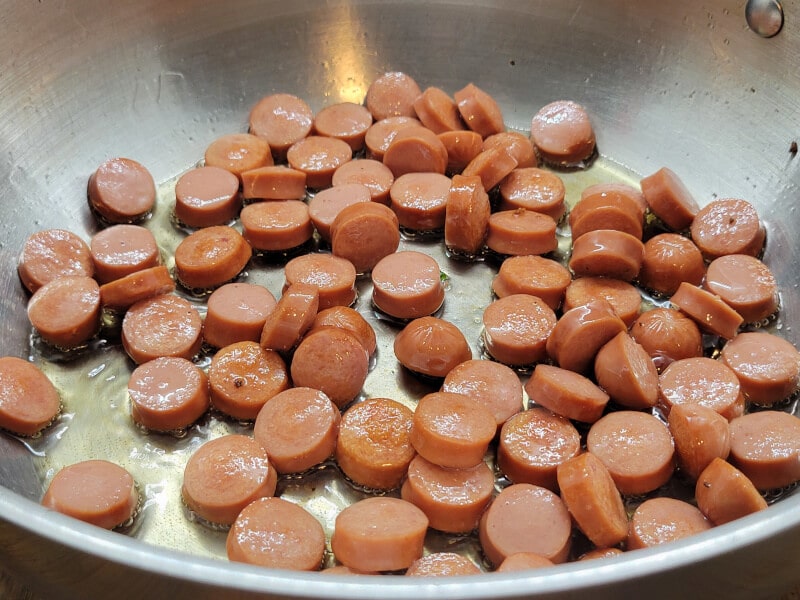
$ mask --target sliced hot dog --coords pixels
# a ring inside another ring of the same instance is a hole
[[[695,322],[674,309],[658,307],[642,313],[635,321],[631,327],[630,334],[648,353],[652,358],[658,370],[662,370],[673,361],[703,355],[702,336]]]
[[[498,429],[509,418],[522,410],[523,406],[523,388],[518,375],[508,366],[493,361],[483,360],[468,360],[456,366],[446,374],[442,387],[442,391],[462,394],[470,396],[479,400],[494,414]]]
[[[76,348],[84,344],[100,330],[100,288],[94,279],[83,276],[67,276],[54,279],[39,288],[28,301],[27,314],[30,322],[42,339],[55,347],[67,350]]]
[[[221,348],[236,342],[245,341],[259,341],[268,315],[273,311],[277,303],[272,293],[263,286],[246,283],[230,283],[217,288],[207,299],[207,310],[203,328],[204,341],[214,347]]]
[[[479,177],[454,175],[446,207],[445,229],[444,234],[446,246],[449,252],[469,258],[478,254],[482,248],[487,234],[491,209],[488,196]]]
[[[411,503],[400,499],[388,497],[371,497],[356,502],[343,510],[336,518],[334,531],[331,540],[331,547],[337,559],[346,566],[357,570],[370,572],[399,570],[409,568],[412,563],[423,555],[423,544],[428,525],[428,519],[422,511]]]
[[[278,393],[267,402],[259,412],[254,425],[253,436],[265,449],[271,463],[280,474],[303,472],[328,459],[335,451],[341,415],[338,409],[324,393],[319,390],[303,387],[294,387]]]
[[[562,563],[567,559],[570,550],[572,525],[570,515],[562,500],[554,493],[544,488],[524,483],[511,485],[500,492],[482,516],[479,528],[479,537],[484,554],[491,564],[500,565],[508,556],[520,552],[533,552],[541,555],[554,563]]]
[[[490,148],[479,153],[463,170],[462,176],[479,176],[485,190],[492,190],[496,186],[517,167],[516,159],[503,149],[495,148]]]
[[[338,168],[352,159],[352,148],[348,143],[337,138],[312,135],[295,142],[287,151],[287,158],[289,166],[306,174],[306,186],[313,189],[321,189],[331,186],[333,174]]]
[[[526,384],[525,389],[533,402],[547,408],[555,413],[581,422],[592,423],[600,418],[609,399],[608,395],[590,380],[576,372],[546,364],[539,364],[535,369],[532,376]]]
[[[148,229],[137,225],[119,224],[104,229],[94,235],[90,243],[95,276],[99,284],[103,284],[141,270],[157,266],[161,260],[155,237]]]
[[[313,515],[300,506],[279,498],[268,497],[257,500],[245,507],[237,518],[229,532],[226,543],[227,555],[230,560],[271,568],[310,571],[319,570],[325,550],[325,534],[321,524]]]
[[[469,83],[463,88],[454,93],[454,98],[458,106],[458,111],[469,129],[478,133],[484,138],[504,131],[505,127],[502,112],[496,100],[473,83]]]
[[[730,340],[737,334],[739,327],[743,322],[743,317],[722,300],[719,296],[686,282],[682,282],[671,298],[671,303],[696,322],[702,331]]]
[[[89,179],[88,196],[90,207],[101,219],[109,223],[131,223],[139,221],[149,214],[155,205],[156,193],[154,180],[148,169],[138,162],[128,158],[113,158],[102,163]]]
[[[331,238],[331,227],[336,217],[345,207],[358,203],[366,203],[371,201],[370,190],[365,186],[358,183],[336,185],[317,192],[308,202],[308,210],[310,219],[321,239],[330,244]]]
[[[674,443],[667,427],[655,417],[647,413],[624,410],[607,414],[592,425],[587,437],[587,449],[603,462],[614,480],[617,487],[623,495],[635,495],[644,494],[654,490],[667,482],[673,473]]]
[[[489,219],[486,244],[489,249],[501,255],[540,255],[548,253],[556,249],[558,245],[556,235],[556,222],[547,215],[521,208],[513,210],[494,212]]]
[[[791,414],[779,411],[761,411],[744,415],[730,422],[731,444],[730,459],[733,465],[740,469],[753,483],[760,490],[782,488],[800,480],[800,419]]]
[[[187,237],[176,248],[174,256],[176,279],[188,289],[204,290],[217,287],[232,280],[240,274],[250,260],[252,253],[251,247],[238,231],[229,226],[214,226],[198,230]]]
[[[664,167],[653,174],[642,179],[640,184],[643,195],[651,211],[669,227],[675,231],[681,231],[688,228],[699,210],[699,206],[689,190],[678,176],[668,168]]]
[[[455,366],[472,358],[472,352],[463,334],[455,325],[442,319],[428,316],[418,318],[410,322],[396,337],[393,345],[395,356],[402,365],[413,372],[432,377],[443,378]]]
[[[492,289],[496,296],[501,298],[513,294],[527,294],[539,297],[553,310],[557,310],[561,305],[566,290],[572,280],[571,275],[568,270],[556,261],[539,256],[514,256],[505,259],[492,283]]]
[[[487,351],[493,358],[502,363],[514,366],[527,366],[542,361],[547,355],[546,344],[556,324],[556,316],[552,309],[540,298],[525,294],[513,294],[496,300],[490,303],[483,312],[483,341]]]
[[[89,246],[77,234],[61,229],[48,229],[33,233],[25,240],[18,264],[18,272],[23,285],[32,293],[53,279],[63,276],[78,276],[93,277],[94,267]]]
[[[123,311],[141,300],[164,294],[169,294],[175,290],[175,283],[171,276],[168,267],[160,265],[149,269],[145,269],[100,286],[101,305],[105,308],[118,311]]]
[[[705,516],[715,525],[721,525],[741,517],[766,509],[768,504],[753,484],[743,473],[721,458],[716,457],[711,462],[699,475],[695,490],[695,496],[698,507]]]
[[[393,116],[382,119],[376,119],[376,121],[368,130],[365,137],[365,143],[367,147],[367,154],[368,158],[382,162],[385,153],[397,133],[402,129],[408,127],[421,126],[421,122],[416,118],[408,116]]]
[[[122,467],[104,460],[87,460],[67,466],[60,470],[51,481],[42,500],[42,504],[46,507],[80,520],[107,529],[113,529],[130,521],[137,511],[139,500],[139,493],[132,475]]]
[[[417,172],[430,172],[444,174],[447,166],[447,151],[441,140],[430,130],[421,126],[403,127],[397,131],[385,151],[383,157],[383,162],[392,172],[395,177],[399,177],[403,174]]]
[[[362,344],[356,336],[344,329],[329,327],[319,329],[308,334],[301,341],[295,350],[292,360],[290,370],[294,385],[314,388],[323,391],[340,409],[352,401],[361,391],[369,370],[369,357]]]
[[[508,556],[495,570],[495,572],[508,572],[519,571],[542,568],[552,566],[556,563],[536,553],[530,552],[518,552]]]
[[[357,295],[355,286],[356,278],[356,270],[352,263],[343,258],[329,254],[313,253],[292,258],[284,267],[285,281],[284,288],[296,283],[303,283],[317,287],[319,296],[319,309],[323,310],[337,305],[350,306],[355,302]]]
[[[765,332],[747,332],[739,335],[724,346],[720,356],[721,361],[733,371],[738,379],[745,397],[750,402],[761,405],[772,405],[782,401],[794,393],[800,379],[800,354],[790,342],[773,334]]]
[[[436,552],[424,556],[416,560],[406,571],[405,576],[422,577],[445,577],[454,576],[477,575],[481,573],[480,569],[474,562],[463,556],[454,552]]]
[[[341,306],[335,306],[328,309],[320,311],[315,317],[309,332],[322,327],[338,327],[346,330],[353,334],[360,342],[369,356],[371,356],[376,352],[377,342],[375,331],[362,315],[352,308]]]
[[[414,102],[422,92],[418,85],[412,77],[402,72],[387,72],[371,82],[366,94],[365,101],[366,106],[377,121],[390,117],[397,116],[415,117]]]
[[[415,100],[413,104],[415,113],[424,126],[437,134],[447,131],[460,130],[464,129],[456,102],[443,90],[436,87],[428,87]]]
[[[641,268],[644,255],[644,247],[641,241],[632,235],[621,231],[602,229],[588,232],[573,241],[572,254],[569,263],[570,269],[578,276],[602,276],[630,281],[637,277]]]
[[[500,206],[500,210],[512,210],[518,208],[523,208],[545,214],[557,221],[564,215],[566,190],[563,182],[559,176],[551,172],[534,166],[524,167],[519,165],[501,182],[499,189],[502,200]]]
[[[428,517],[430,527],[444,532],[457,533],[469,532],[477,527],[481,514],[490,501],[494,487],[494,476],[490,468],[483,461],[470,468],[457,469],[441,467],[418,455],[409,463],[407,478],[402,488],[402,497],[419,507]]]
[[[61,410],[61,401],[59,393],[48,377],[34,364],[16,357],[6,356],[0,358],[0,427],[18,435],[33,436],[50,424],[57,416]]]
[[[278,478],[265,450],[258,442],[245,435],[228,434],[205,443],[195,451],[186,463],[181,490],[182,499],[188,508],[211,524],[229,525],[233,523],[241,511],[249,504],[257,499],[274,495]]]
[[[518,164],[518,168],[536,167],[538,163],[533,145],[530,139],[521,133],[513,131],[504,131],[490,135],[483,140],[483,150],[487,150],[493,148],[501,148],[514,157]]]
[[[617,279],[613,279],[606,277],[581,277],[571,281],[565,291],[563,306],[565,312],[579,306],[583,306],[592,301],[599,298],[605,299],[624,323],[629,326],[636,320],[642,309],[642,299],[641,292],[631,283]]]
[[[335,138],[347,143],[353,152],[357,152],[363,148],[366,131],[372,125],[373,119],[372,115],[368,109],[362,105],[350,102],[341,102],[324,107],[314,117],[313,128],[317,135]]]
[[[668,412],[676,404],[701,404],[714,410],[730,421],[744,412],[744,397],[738,380],[735,373],[721,361],[703,357],[696,357],[674,361],[659,375],[659,400]]]
[[[443,229],[445,222],[445,212],[451,185],[450,177],[437,173],[406,173],[395,180],[390,189],[391,207],[396,214],[401,227],[414,231],[433,231]]]
[[[319,293],[317,287],[302,283],[295,283],[284,290],[274,309],[268,314],[261,334],[260,343],[262,347],[282,352],[287,352],[292,349],[310,328],[318,311],[319,303]]]
[[[199,419],[208,409],[210,402],[209,384],[206,374],[187,359],[176,357],[160,357],[138,366],[131,374],[127,387],[128,393],[131,403],[131,414],[134,421],[145,428],[156,431],[173,431],[185,428]]]
[[[286,200],[293,199],[302,200],[306,194],[307,177],[305,172],[283,165],[268,165],[245,171],[241,174],[242,186],[242,197],[246,200],[256,199],[271,200]]]
[[[411,409],[396,401],[385,398],[371,398],[355,404],[347,409],[342,418],[336,446],[336,460],[343,473],[357,484],[370,489],[393,489],[399,486],[416,452],[410,442],[410,433],[413,418]]]
[[[370,202],[353,204],[341,210],[334,220],[331,227],[331,245],[333,254],[349,260],[355,267],[358,273],[369,272],[381,258],[396,251],[400,242],[399,223],[397,217],[391,209],[379,203]]]
[[[278,201],[258,202],[245,206],[240,215],[244,238],[253,250],[267,252],[281,252],[290,251],[303,245],[311,240],[314,231],[307,204],[298,200],[282,200]]]
[[[726,459],[730,451],[730,434],[728,422],[724,417],[712,409],[701,404],[676,404],[670,411],[668,418],[668,425],[674,441],[679,469],[692,480],[696,480],[702,471],[716,458]]]
[[[654,236],[644,244],[644,257],[641,270],[639,274],[639,282],[646,288],[660,294],[669,295],[673,294],[684,281],[694,285],[701,285],[705,272],[705,266],[701,252],[690,239],[675,233],[665,233]]]
[[[697,212],[691,226],[692,239],[707,259],[712,260],[720,256],[732,254],[743,254],[757,257],[762,250],[766,234],[755,207],[745,200],[727,198],[714,200]]]
[[[586,232],[607,229],[622,231],[641,240],[643,231],[643,216],[638,204],[627,196],[600,193],[583,197],[572,209],[569,216],[569,221],[573,239],[577,239]]]
[[[599,548],[615,546],[626,539],[628,530],[628,521],[622,499],[613,479],[603,463],[590,452],[585,452],[560,464],[557,469],[557,476],[561,497],[581,531]]]
[[[541,407],[535,407],[512,416],[502,426],[497,453],[497,465],[512,483],[531,483],[557,492],[556,471],[559,465],[577,455],[581,450],[580,434],[568,419]]]
[[[242,203],[239,193],[239,178],[233,173],[223,168],[207,165],[187,172],[179,178],[175,188],[176,199],[175,215],[180,222],[190,227],[203,227],[227,224],[238,216]]]
[[[461,173],[466,166],[481,152],[485,149],[483,144],[483,140],[477,132],[461,130],[459,131],[447,131],[440,133],[437,137],[443,142],[448,156],[447,173]]]
[[[260,167],[273,165],[273,159],[270,147],[266,140],[248,133],[236,133],[221,136],[212,142],[205,151],[205,166],[225,169],[235,175],[240,179],[243,173]]]
[[[470,468],[480,463],[496,431],[496,425],[493,414],[479,401],[467,396],[445,392],[434,392],[424,396],[419,402],[414,413],[410,437],[411,442],[418,454],[435,464],[445,467],[458,468]]]
[[[709,529],[713,526],[699,509],[688,503],[672,498],[662,497],[648,499],[638,506],[631,519],[627,542],[627,547],[631,550],[652,547],[687,537]]]
[[[778,293],[777,284],[771,271],[763,262],[752,256],[740,254],[732,254],[714,259],[709,265],[703,287],[720,297],[749,323],[758,322],[774,314],[778,309]]]
[[[337,187],[349,184],[361,184],[369,190],[371,200],[384,204],[388,203],[390,189],[394,181],[394,177],[390,169],[381,162],[371,159],[356,159],[348,162],[340,166],[335,172],[332,179],[333,186]]]
[[[591,157],[595,150],[595,135],[588,115],[584,107],[573,101],[560,100],[548,104],[540,109],[532,119],[531,130],[531,138],[540,155],[545,161],[558,165],[573,166]]]
[[[254,420],[265,403],[277,394],[289,387],[289,376],[283,359],[274,350],[266,350],[253,341],[242,341],[222,348],[213,357],[208,372],[212,404],[221,412],[237,419],[246,420]]]
[[[261,99],[252,107],[249,117],[249,127],[250,133],[266,141],[276,159],[283,160],[289,147],[293,144],[309,135],[313,122],[313,114],[310,108],[302,99],[290,94],[281,93],[269,95]]]
[[[202,320],[196,309],[185,299],[169,294],[163,294],[142,300],[131,306],[126,313],[122,325],[122,344],[129,356],[138,364],[163,356],[174,356],[190,359],[199,351],[202,340]]]
[[[391,316],[400,319],[412,319],[433,314],[441,307],[445,297],[440,268],[435,259],[421,252],[407,250],[387,255],[376,264],[371,273],[373,285],[372,302],[378,309]]]
[[[648,207],[647,203],[641,191],[629,185],[620,183],[598,183],[585,187],[581,192],[581,200],[594,196],[613,197],[629,206],[631,202],[638,207],[637,213],[643,217]]]
[[[597,382],[610,396],[613,401],[625,407],[636,409],[644,409],[654,406],[658,398],[658,387],[659,379],[656,367],[646,350],[626,332],[621,332],[602,347],[595,358],[594,371]]]

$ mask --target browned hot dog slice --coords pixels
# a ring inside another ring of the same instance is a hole
[[[635,320],[630,330],[631,336],[648,352],[657,368],[661,370],[674,361],[686,358],[701,356],[703,352],[702,345],[702,336],[695,322],[690,319],[677,310],[669,308],[656,308],[644,312]]]
[[[508,366],[493,361],[483,360],[468,360],[459,364],[447,373],[442,386],[442,391],[462,394],[470,396],[479,400],[494,414],[498,429],[509,418],[523,409],[523,388],[518,375]]]
[[[19,435],[29,436],[34,435],[46,427],[54,420],[61,410],[61,400],[58,392],[47,376],[35,365],[18,357],[5,356],[0,359],[0,427]]]
[[[307,177],[305,172],[282,165],[269,165],[245,171],[241,174],[242,186],[242,198],[247,199],[255,199],[274,200],[303,199],[306,194],[306,187]]]
[[[391,170],[395,177],[414,172],[431,172],[443,174],[446,170],[447,164],[447,152],[445,146],[433,132],[422,126],[404,127],[397,131],[385,152],[383,158],[384,164]]]
[[[486,244],[489,249],[501,255],[539,255],[549,253],[557,248],[556,229],[556,222],[547,215],[521,208],[493,213],[489,219]]]
[[[283,359],[274,350],[265,350],[255,342],[243,341],[224,347],[215,354],[208,370],[212,405],[225,414],[241,420],[254,420],[265,403],[277,394],[289,387],[289,376]]]
[[[410,432],[412,425],[412,411],[407,407],[393,400],[385,398],[372,398],[354,404],[343,414],[336,446],[336,460],[343,473],[357,484],[370,489],[393,489],[399,486],[416,452],[410,442]]]
[[[625,324],[616,314],[612,306],[605,299],[599,299],[569,310],[563,314],[556,324],[546,344],[547,353],[560,367],[578,372],[586,372],[592,365],[596,355],[601,347],[620,332],[626,330]]]
[[[424,126],[437,134],[447,131],[460,130],[464,129],[456,102],[441,89],[436,87],[428,87],[415,100],[413,104],[417,116]]]
[[[483,140],[478,133],[471,131],[448,131],[440,133],[437,137],[443,142],[448,156],[447,172],[452,173],[459,173],[479,154],[485,149],[483,145]]]
[[[400,499],[388,497],[372,497],[358,501],[344,509],[336,518],[334,531],[331,540],[331,547],[338,561],[351,568],[366,572],[393,571],[408,568],[416,560],[422,556],[425,535],[428,525],[428,519],[421,510],[409,502]]]
[[[547,408],[555,413],[581,422],[592,423],[600,418],[609,399],[608,395],[601,389],[587,378],[573,371],[545,364],[541,364],[536,367],[532,376],[526,384],[525,388],[532,401]]]
[[[517,167],[516,159],[504,150],[497,148],[491,148],[480,153],[464,168],[462,174],[465,176],[479,176],[485,190],[490,191],[496,186]]]
[[[203,227],[227,224],[239,214],[242,202],[239,193],[239,178],[228,170],[218,167],[206,165],[189,171],[180,177],[176,185],[175,192],[176,196],[175,215],[180,222],[190,227]]]
[[[483,325],[483,339],[487,352],[495,359],[502,363],[515,366],[529,365],[542,361],[547,355],[546,344],[556,324],[556,316],[552,309],[540,298],[525,294],[513,294],[493,301],[485,309],[482,317]]]
[[[287,251],[301,246],[310,240],[313,235],[313,229],[307,204],[298,200],[284,200],[280,201],[258,202],[246,206],[241,212],[240,216],[244,238],[255,251],[276,252]]]
[[[488,196],[479,177],[454,175],[446,207],[445,230],[444,229],[445,244],[449,252],[468,257],[473,257],[479,253],[483,246],[487,233],[491,209]]]
[[[402,251],[388,255],[380,260],[372,270],[371,277],[373,284],[373,303],[378,309],[391,316],[401,319],[412,319],[433,314],[442,306],[445,295],[440,268],[436,260],[426,254],[415,251]]]
[[[317,192],[308,202],[308,209],[309,217],[320,238],[329,244],[331,240],[331,227],[337,215],[345,208],[353,204],[371,202],[370,191],[366,186],[356,183],[339,185]]]
[[[700,329],[708,333],[722,337],[729,340],[736,336],[739,327],[743,322],[742,316],[724,302],[719,296],[683,281],[671,298],[671,303],[696,322]]]
[[[758,256],[762,250],[765,238],[765,230],[753,205],[744,200],[727,198],[714,200],[699,211],[692,222],[691,227],[692,238],[705,257],[710,260],[724,255],[739,254]]]
[[[331,227],[331,244],[333,254],[349,260],[355,267],[358,273],[370,272],[380,259],[396,251],[400,242],[399,223],[397,217],[391,209],[379,203],[369,202],[353,204],[341,210],[334,220]]]
[[[444,392],[434,392],[424,396],[419,402],[414,413],[410,437],[411,442],[417,452],[432,463],[445,467],[458,468],[470,468],[480,463],[496,431],[496,425],[493,414],[478,400],[459,394]]]
[[[676,231],[685,230],[690,226],[699,209],[697,202],[681,180],[673,171],[665,167],[655,173],[641,180],[640,184],[642,192],[651,211],[669,227]]]
[[[132,223],[140,220],[151,212],[155,204],[155,184],[152,176],[146,168],[136,161],[126,158],[113,158],[102,163],[89,179],[88,194],[90,207],[102,219],[110,223]]]
[[[553,491],[557,490],[556,470],[561,463],[577,455],[581,450],[580,434],[567,418],[553,413],[546,408],[536,407],[512,416],[502,426],[497,453],[497,465],[512,483],[528,483],[544,487]]]
[[[792,484],[800,479],[800,419],[791,414],[779,411],[762,411],[747,414],[730,422],[731,444],[730,461],[748,477],[759,490],[766,490],[785,487]]]
[[[30,322],[42,339],[56,347],[67,350],[79,347],[99,332],[101,311],[100,302],[100,288],[94,279],[83,276],[68,276],[54,279],[38,289],[29,300],[27,307],[27,314]]]
[[[477,527],[481,514],[490,501],[494,487],[494,476],[490,468],[483,461],[470,468],[457,469],[441,467],[418,455],[409,463],[407,478],[402,488],[402,497],[419,507],[427,516],[431,527],[438,530],[453,533],[468,533]]]
[[[559,176],[551,172],[531,166],[523,168],[521,165],[516,168],[501,182],[499,189],[502,200],[500,206],[500,210],[509,210],[519,208],[523,208],[545,214],[557,221],[564,215],[566,190],[563,182]]]
[[[353,308],[341,306],[335,306],[328,309],[320,311],[315,317],[310,331],[324,327],[336,327],[344,329],[353,334],[361,343],[368,355],[371,356],[376,352],[377,342],[375,332],[371,325],[367,322],[365,318]]]
[[[225,134],[212,142],[205,151],[205,166],[225,169],[240,178],[244,172],[261,167],[273,165],[273,159],[270,147],[266,140],[248,133]]]
[[[397,133],[403,128],[410,127],[421,126],[421,122],[417,118],[406,116],[394,116],[379,120],[377,120],[368,130],[365,137],[365,143],[367,147],[367,156],[373,160],[382,161],[385,153]]]
[[[502,112],[496,100],[473,83],[469,83],[463,88],[455,93],[454,97],[461,115],[468,128],[478,133],[484,138],[504,131],[505,127]]]
[[[203,335],[205,342],[218,349],[239,341],[259,341],[268,315],[273,311],[277,303],[272,293],[263,286],[245,283],[230,283],[217,288],[209,297],[207,303],[207,311],[203,329]]]
[[[145,428],[156,431],[174,431],[187,427],[199,419],[208,409],[210,402],[208,379],[205,373],[185,358],[173,357],[161,357],[138,366],[131,374],[127,387],[128,393],[131,403],[131,414],[134,421]]]
[[[595,150],[595,135],[588,115],[584,107],[572,101],[560,100],[548,104],[539,110],[532,120],[531,129],[531,138],[540,155],[545,161],[559,165],[569,166],[578,164],[590,158]]]
[[[778,309],[778,293],[777,284],[771,270],[762,262],[756,258],[748,255],[735,254],[718,257],[710,263],[703,284],[706,289],[720,297],[749,323],[757,322],[774,314]]]
[[[634,409],[644,409],[654,406],[658,398],[658,373],[654,363],[644,348],[639,344],[626,332],[621,332],[602,347],[596,356],[594,366],[595,379],[617,404]]]
[[[696,480],[702,471],[716,458],[726,459],[730,451],[730,434],[728,422],[724,417],[709,407],[698,404],[676,404],[670,411],[668,418],[668,425],[674,441],[679,469],[692,480]]]
[[[361,184],[369,190],[371,201],[388,204],[390,189],[394,181],[394,177],[390,169],[381,162],[371,159],[356,159],[348,162],[340,166],[335,172],[332,179],[333,186],[338,187],[350,184]]]
[[[413,231],[429,231],[440,230],[444,227],[446,206],[452,182],[449,177],[438,173],[407,173],[397,178],[390,188],[391,207],[397,215],[400,226]]]
[[[800,354],[790,342],[773,334],[765,332],[748,332],[741,334],[726,344],[720,356],[722,362],[732,369],[738,379],[745,397],[748,401],[762,405],[772,405],[785,399],[796,390],[800,376]]]
[[[436,552],[424,556],[416,560],[406,571],[405,576],[422,577],[445,577],[454,576],[477,575],[481,573],[480,569],[474,562],[463,556],[454,552]]]
[[[570,269],[578,276],[602,276],[620,279],[626,281],[630,281],[637,277],[641,268],[644,254],[644,247],[641,241],[632,235],[620,231],[604,229],[587,232],[573,242],[572,254],[569,263]]]
[[[398,116],[415,117],[414,102],[422,92],[418,85],[413,78],[402,72],[387,72],[373,81],[368,88],[365,99],[365,104],[375,119],[379,121],[388,117]]]
[[[527,294],[539,297],[553,310],[557,310],[561,305],[566,290],[572,280],[569,271],[558,262],[539,256],[515,256],[505,259],[492,283],[492,289],[496,296],[501,298],[513,294]]]
[[[209,523],[227,525],[232,524],[241,511],[250,503],[260,498],[274,495],[278,477],[263,447],[256,441],[245,435],[229,434],[207,442],[198,448],[189,459],[184,470],[181,496],[187,507]]]
[[[335,138],[346,142],[355,153],[364,147],[364,140],[366,132],[373,122],[373,117],[369,110],[362,105],[349,102],[342,102],[327,106],[319,111],[315,116],[313,126],[315,131],[318,135]]]
[[[145,269],[100,286],[100,295],[102,307],[114,310],[124,310],[141,300],[156,296],[173,292],[175,288],[175,284],[166,266],[160,265],[149,269]]]
[[[355,302],[357,294],[355,287],[356,275],[355,267],[346,259],[329,254],[313,253],[296,257],[287,262],[284,269],[285,277],[285,288],[295,283],[305,283],[318,289],[320,310],[326,309],[336,305],[349,306]]]
[[[290,286],[284,291],[275,308],[267,317],[261,334],[260,343],[262,347],[282,352],[287,352],[292,349],[310,328],[318,311],[319,301],[319,295],[317,287],[302,283],[297,283]]]
[[[519,168],[536,167],[538,164],[534,148],[530,139],[521,133],[513,131],[504,131],[490,135],[483,140],[483,150],[487,150],[493,148],[502,148],[516,160]]]
[[[671,295],[677,290],[681,282],[687,282],[694,285],[700,285],[705,274],[705,266],[701,252],[691,240],[683,236],[673,233],[665,233],[654,236],[644,244],[644,257],[639,277],[641,285],[660,294]]]
[[[122,344],[129,356],[138,364],[163,356],[174,356],[190,359],[199,351],[202,341],[202,320],[196,309],[185,299],[169,294],[163,294],[142,300],[131,306],[126,313],[122,325]]]
[[[638,495],[653,491],[668,481],[673,472],[674,443],[667,427],[655,417],[647,413],[627,410],[609,413],[593,424],[587,436],[587,449],[600,459],[609,471],[617,487],[623,495]]]
[[[570,514],[562,501],[556,494],[545,488],[524,483],[509,486],[500,493],[485,512],[480,522],[479,537],[484,554],[492,565],[499,565],[509,556],[518,552],[533,552],[541,555],[555,563],[562,563],[567,559],[570,550],[572,525]]]
[[[78,276],[93,277],[94,267],[89,246],[74,233],[60,229],[49,229],[33,233],[26,240],[19,258],[18,272],[23,285],[32,293],[53,279],[63,276]]]
[[[88,460],[67,466],[60,470],[51,481],[41,503],[46,507],[99,527],[110,529],[126,524],[135,514],[138,508],[139,494],[133,478],[127,470],[113,463],[103,460]]]
[[[341,415],[338,409],[324,393],[319,390],[305,387],[294,387],[275,394],[262,408],[256,419],[253,433],[254,437],[265,449],[271,463],[280,474],[303,472],[331,457],[335,451]]]
[[[217,287],[232,280],[244,269],[252,255],[251,247],[238,231],[228,226],[213,226],[196,231],[183,240],[174,251],[176,279],[187,288],[204,290]]]
[[[95,274],[98,283],[103,284],[141,270],[157,266],[161,260],[155,237],[148,229],[137,225],[119,224],[104,229],[93,236],[90,245]]]
[[[435,317],[427,316],[413,320],[395,337],[394,348],[395,355],[400,363],[413,372],[433,377],[443,378],[455,366],[472,358],[471,350],[463,334],[456,326],[449,322]]]
[[[331,187],[333,174],[338,168],[352,159],[352,149],[348,143],[336,138],[311,135],[298,141],[287,150],[287,158],[289,166],[306,174],[306,184],[309,188],[318,189]]]
[[[282,160],[291,145],[309,135],[313,122],[313,114],[310,108],[302,99],[290,94],[281,93],[267,96],[258,101],[251,109],[249,117],[249,123],[250,133],[265,140],[268,144],[275,158]]]
[[[581,531],[599,548],[616,546],[627,538],[628,521],[622,499],[610,474],[602,462],[589,451],[561,463],[556,470],[561,497]]]
[[[293,356],[290,370],[294,385],[309,387],[321,390],[340,408],[345,406],[359,394],[365,382],[369,369],[369,356],[357,337],[345,329],[330,327],[319,329],[306,335],[298,345]]]
[[[703,357],[693,357],[672,362],[659,376],[659,400],[664,406],[667,412],[676,404],[700,404],[711,408],[729,420],[741,415],[744,410],[744,397],[735,373],[721,361]]]
[[[314,571],[319,570],[325,550],[325,533],[319,521],[310,513],[300,506],[279,498],[268,497],[257,500],[245,507],[235,521],[228,534],[226,545],[228,558],[233,561],[242,562],[272,568],[306,571]]]
[[[767,508],[767,503],[751,481],[740,471],[724,460],[717,457],[712,460],[699,476],[695,490],[695,496],[698,507],[713,524],[720,525]]]
[[[649,499],[638,506],[631,519],[627,543],[627,548],[631,550],[651,547],[684,538],[711,528],[711,524],[698,508],[688,503],[673,498],[663,497]]]
[[[633,285],[625,281],[603,277],[581,277],[571,281],[565,291],[563,306],[565,312],[573,308],[584,305],[598,298],[605,299],[611,306],[622,321],[629,326],[636,320],[640,313],[642,306],[642,297],[640,291]]]

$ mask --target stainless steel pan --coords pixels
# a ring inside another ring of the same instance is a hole
[[[767,261],[782,284],[782,331],[793,343],[800,343],[800,291],[798,287],[798,158],[789,150],[800,130],[800,6],[784,1],[785,25],[777,37],[763,38],[746,26],[744,2],[670,2],[505,0],[496,2],[280,1],[234,0],[222,3],[138,1],[10,2],[2,1],[0,48],[0,287],[0,351],[22,357],[29,353],[25,298],[13,268],[26,235],[44,227],[67,227],[88,239],[95,227],[84,202],[87,177],[100,162],[114,154],[144,160],[158,181],[167,181],[196,162],[212,138],[245,128],[248,108],[267,92],[289,91],[307,99],[315,110],[336,100],[361,100],[370,81],[385,70],[405,70],[421,83],[453,91],[472,81],[495,95],[510,127],[526,131],[532,113],[557,97],[575,99],[588,106],[596,128],[600,153],[618,167],[644,176],[666,165],[677,171],[703,204],[718,196],[739,196],[754,202],[768,227]],[[599,563],[572,563],[537,573],[426,583],[397,578],[340,578],[270,571],[194,556],[97,529],[44,510],[37,505],[45,484],[35,456],[19,441],[2,434],[0,450],[0,564],[48,598],[244,598],[267,597],[344,598],[633,597],[774,597],[800,583],[800,494],[791,495],[767,511],[658,550],[640,551]]]

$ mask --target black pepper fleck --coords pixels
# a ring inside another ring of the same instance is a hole
[[[798,152],[798,145],[796,141],[792,141],[790,145],[790,147],[789,151],[792,155],[796,155]]]
[[[237,378],[233,380],[234,387],[239,388],[243,386],[245,382],[244,381],[242,378]]]

